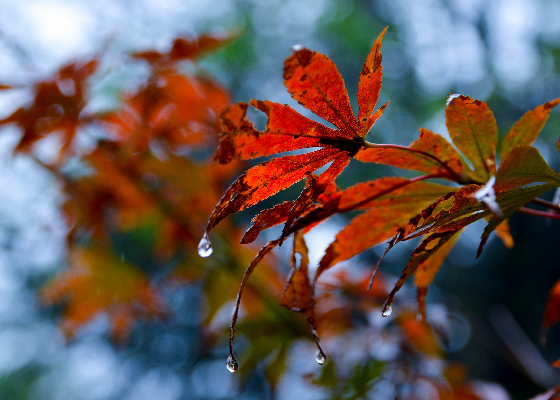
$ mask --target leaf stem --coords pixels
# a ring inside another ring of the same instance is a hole
[[[235,329],[239,311],[243,290],[250,276],[256,267],[263,258],[267,254],[274,248],[279,244],[280,240],[278,239],[270,242],[264,247],[258,253],[247,268],[242,279],[238,292],[236,299],[234,310],[232,317],[230,328],[229,347],[229,351],[231,359],[235,362],[235,357],[233,353],[233,345],[235,333]]]
[[[547,208],[554,210],[556,212],[560,212],[560,206],[556,204],[543,199],[536,198],[531,201],[531,202],[535,204],[540,205]]]
[[[533,209],[525,207],[522,207],[517,210],[525,214],[536,216],[547,218],[560,220],[560,214],[543,211]]]
[[[446,163],[441,160],[436,156],[432,154],[406,146],[391,144],[377,144],[365,141],[364,140],[363,147],[368,148],[383,148],[399,150],[413,153],[421,155],[430,159],[441,165],[449,174],[449,178],[458,183],[461,184],[480,183],[478,182],[474,182],[462,176],[449,167]]]

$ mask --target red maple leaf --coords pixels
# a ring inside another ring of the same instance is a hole
[[[284,82],[291,96],[303,106],[334,125],[338,129],[333,129],[305,117],[288,106],[268,101],[251,101],[251,105],[264,112],[269,119],[264,132],[257,131],[246,116],[248,103],[239,103],[225,109],[221,115],[223,129],[219,149],[214,157],[225,164],[233,159],[251,159],[288,151],[320,146],[319,150],[297,155],[288,155],[258,164],[239,177],[226,192],[211,214],[200,248],[200,255],[211,254],[208,238],[209,231],[224,218],[259,202],[309,176],[307,185],[289,210],[280,244],[287,234],[291,225],[326,189],[342,171],[357,152],[367,145],[365,137],[375,122],[384,111],[386,104],[374,112],[381,87],[382,73],[380,48],[386,28],[374,43],[359,78],[358,100],[359,110],[358,119],[353,113],[343,79],[333,62],[326,56],[299,46],[294,48],[294,53],[286,59],[283,72]],[[311,173],[330,163],[326,170],[316,177]]]
[[[82,119],[81,113],[88,101],[87,80],[95,72],[98,63],[96,59],[84,61],[77,61],[64,66],[51,77],[35,84],[34,89],[34,99],[32,104],[18,109],[9,116],[0,121],[0,125],[11,123],[16,123],[23,131],[23,135],[13,152],[30,152],[34,144],[45,136],[54,132],[60,132],[62,137],[61,157],[68,154],[74,137]]]

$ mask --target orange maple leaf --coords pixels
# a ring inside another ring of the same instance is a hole
[[[221,115],[223,130],[219,148],[214,158],[225,164],[233,159],[250,159],[303,148],[318,147],[322,149],[303,154],[285,156],[258,164],[239,177],[226,192],[210,216],[200,248],[200,254],[206,256],[211,254],[208,234],[213,227],[226,217],[253,205],[307,177],[311,178],[302,192],[289,210],[280,244],[287,235],[292,222],[304,212],[326,189],[348,164],[351,158],[367,144],[365,137],[375,122],[384,111],[386,104],[374,112],[381,87],[382,73],[380,48],[387,27],[375,41],[360,75],[358,94],[359,116],[355,118],[342,77],[331,60],[324,55],[299,46],[294,47],[294,53],[286,59],[283,73],[285,85],[293,98],[320,117],[335,125],[337,129],[333,129],[305,117],[288,106],[268,101],[251,101],[251,105],[264,112],[269,118],[264,132],[257,131],[246,116],[248,103],[239,103],[225,109]],[[316,178],[311,174],[328,163],[332,164]]]
[[[30,152],[34,144],[48,134],[59,131],[62,135],[61,156],[68,154],[82,117],[81,113],[87,102],[87,79],[95,72],[98,62],[94,59],[92,60],[74,62],[62,67],[54,76],[37,83],[34,88],[34,99],[31,105],[17,109],[14,113],[0,121],[0,125],[11,123],[18,124],[23,131],[23,135],[13,152]]]

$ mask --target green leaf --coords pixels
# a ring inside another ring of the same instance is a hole
[[[560,98],[556,99],[539,106],[534,109],[527,112],[514,124],[502,142],[501,155],[502,160],[506,158],[509,154],[516,146],[529,145],[535,141],[546,122],[552,109],[560,103]]]
[[[469,97],[461,95],[457,97],[452,97],[446,109],[446,123],[448,131],[454,143],[457,147],[468,159],[472,164],[475,170],[475,176],[483,182],[488,180],[495,170],[495,153],[497,144],[498,132],[495,116],[484,101],[474,100]]]
[[[549,167],[539,152],[535,147],[525,145],[523,146],[516,146],[509,151],[507,157],[502,161],[496,174],[495,190],[498,191],[519,187],[535,183],[553,183],[560,186],[560,175]]]
[[[469,185],[457,190],[453,194],[453,202],[451,207],[447,207],[438,212],[435,216],[431,214],[422,218],[423,223],[418,223],[414,218],[404,229],[404,233],[403,238],[398,241],[409,240],[435,231],[445,226],[458,222],[460,218],[471,215],[472,219],[471,223],[490,214],[485,205],[475,200],[472,196],[480,186],[478,185]],[[540,195],[558,186],[558,184],[548,183],[539,185],[520,187],[506,190],[496,191],[496,201],[506,217],[510,215],[516,210]],[[435,208],[435,204],[441,204],[443,198],[426,209],[426,210]]]

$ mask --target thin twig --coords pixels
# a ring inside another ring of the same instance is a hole
[[[551,209],[557,212],[560,212],[560,207],[559,205],[552,202],[547,201],[543,199],[536,198],[531,201],[531,202],[535,204],[540,205],[547,208]]]
[[[549,212],[536,210],[525,207],[521,207],[518,211],[523,213],[526,214],[536,216],[553,219],[557,219],[560,220],[560,214],[553,213]]]

